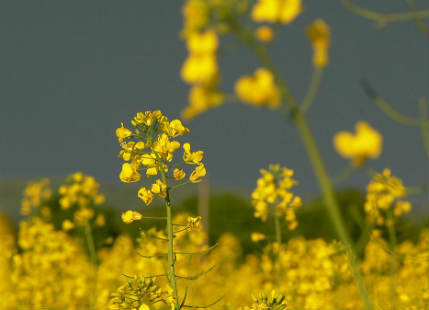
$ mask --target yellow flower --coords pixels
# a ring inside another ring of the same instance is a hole
[[[175,180],[178,181],[184,179],[186,175],[184,170],[176,168],[175,170],[174,168],[173,175]]]
[[[151,191],[156,194],[157,194],[162,198],[166,198],[167,192],[167,186],[165,183],[158,179],[157,181],[156,179],[156,183],[152,184]]]
[[[125,128],[123,123],[121,123],[121,127],[116,129],[116,135],[118,138],[119,143],[121,143],[123,140],[132,136],[132,131],[126,128]]]
[[[191,148],[189,143],[184,143],[183,146],[184,151],[183,156],[183,161],[184,159],[185,163],[192,164],[200,164],[201,160],[202,161],[204,153],[203,151],[199,151],[191,153],[190,151],[190,147]]]
[[[258,39],[259,40],[263,42],[270,42],[272,41],[274,36],[273,32],[271,28],[267,26],[261,26],[256,30],[255,35]]]
[[[187,217],[187,226],[188,230],[193,230],[199,228],[202,220],[202,217],[200,216],[196,216],[198,217]]]
[[[119,176],[120,180],[125,183],[137,182],[141,179],[141,175],[140,174],[137,170],[136,165],[132,163],[125,163],[122,165],[122,169]]]
[[[104,226],[106,222],[105,218],[103,214],[98,214],[95,220],[95,225],[100,227]]]
[[[191,54],[185,61],[182,67],[181,72],[181,76],[184,81],[190,84],[203,84],[207,85],[215,81],[218,74],[218,68],[215,55],[211,54],[197,55],[193,55]]]
[[[161,133],[158,137],[154,144],[153,149],[154,152],[158,153],[158,155],[165,159],[171,159],[167,161],[172,161],[172,153],[177,150],[180,146],[180,143],[177,141],[170,141],[169,136],[165,133]]]
[[[74,228],[75,226],[75,224],[71,221],[67,219],[62,222],[62,228],[64,231],[68,231]]]
[[[200,30],[209,23],[209,3],[205,0],[188,0],[185,4],[182,9],[182,13],[184,17],[185,25],[182,34],[186,37],[195,32]]]
[[[168,134],[168,136],[172,137],[173,138],[184,135],[184,134],[189,133],[189,129],[183,126],[182,122],[180,120],[176,119],[167,124],[169,125],[164,127],[166,128],[163,128],[164,132]]]
[[[266,238],[265,234],[257,232],[253,232],[251,235],[251,238],[252,242],[258,242],[266,239]]]
[[[255,4],[252,10],[252,19],[256,22],[269,22],[274,23],[279,22],[285,24],[291,23],[302,11],[302,5],[301,0],[258,0]]]
[[[192,54],[197,55],[201,55],[214,54],[218,47],[218,38],[215,31],[209,30],[202,33],[195,32],[190,35],[187,39],[187,45],[188,51]]]
[[[387,225],[393,224],[391,221],[393,216],[395,217],[399,217],[404,213],[411,211],[411,203],[408,201],[398,200],[406,195],[406,190],[402,182],[399,178],[392,176],[390,169],[384,169],[382,173],[376,174],[367,187],[367,193],[364,208],[370,219],[378,225],[386,224]]]
[[[211,87],[196,85],[191,88],[189,95],[189,105],[182,112],[182,116],[184,120],[189,120],[211,108],[221,105],[224,99],[223,95],[214,88],[210,86]]]
[[[203,180],[199,178],[206,176],[206,170],[204,164],[200,163],[194,170],[189,178],[189,180],[193,183],[197,183]]]
[[[322,68],[326,66],[328,62],[328,51],[330,44],[330,29],[328,25],[322,20],[318,19],[310,25],[307,29],[307,34],[313,46],[314,51],[313,60],[313,65],[317,68]]]
[[[134,221],[141,220],[143,215],[138,212],[131,210],[127,210],[129,211],[124,212],[121,217],[123,222],[128,224],[133,222]]]
[[[334,136],[334,145],[337,152],[343,157],[351,159],[354,165],[358,166],[365,162],[366,159],[371,158],[377,158],[381,154],[382,148],[382,137],[380,133],[374,129],[367,123],[363,121],[361,121],[356,124],[356,134],[342,131],[338,133]]]
[[[295,210],[302,205],[301,197],[294,195],[290,190],[293,186],[297,184],[297,180],[292,179],[293,174],[293,170],[277,165],[270,165],[269,170],[261,169],[260,171],[262,176],[257,180],[257,186],[252,193],[252,204],[255,209],[254,216],[261,219],[262,221],[266,221],[268,214],[270,204],[275,206],[275,213],[274,215],[279,217],[283,216],[288,224],[289,229],[293,230],[297,226],[298,222],[296,221]]]
[[[277,107],[280,103],[280,92],[275,83],[273,74],[268,70],[264,68],[259,68],[261,69],[256,70],[253,76],[245,76],[240,78],[236,83],[235,87],[235,91],[239,99],[245,102],[258,106],[268,105],[270,107]]]
[[[153,193],[146,188],[144,186],[140,188],[138,192],[138,197],[144,201],[147,206],[153,201],[154,197]]]

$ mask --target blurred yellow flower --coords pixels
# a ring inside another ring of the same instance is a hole
[[[258,232],[254,232],[252,233],[251,234],[251,238],[252,242],[258,242],[266,239],[266,238],[265,234]]]
[[[274,34],[271,28],[267,26],[262,26],[256,29],[258,30],[255,31],[255,35],[257,38],[259,40],[263,42],[270,42],[273,40],[274,36]]]
[[[363,121],[361,121],[356,124],[356,134],[343,131],[337,133],[334,137],[334,146],[337,152],[343,157],[351,159],[354,165],[358,166],[364,163],[367,158],[378,158],[382,151],[382,137],[380,133],[374,129],[367,123]]]
[[[310,41],[312,45],[314,50],[313,59],[313,65],[317,68],[321,68],[325,67],[328,63],[328,51],[330,44],[330,28],[322,19],[318,19],[311,24],[311,25],[307,27],[307,34]]]
[[[71,221],[68,219],[67,219],[62,222],[62,228],[64,231],[68,231],[74,228],[75,226],[75,224]]]
[[[245,102],[256,106],[260,106],[267,105],[272,108],[279,106],[280,102],[280,92],[278,88],[275,84],[274,76],[269,69],[261,68],[256,70],[253,76],[245,76],[240,78],[236,83],[235,87],[235,91],[239,99]]]
[[[121,217],[123,222],[128,224],[133,222],[134,221],[141,220],[143,215],[138,212],[131,210],[127,210],[129,211],[124,212]]]
[[[258,0],[254,6],[251,13],[252,19],[256,22],[268,22],[275,23],[277,22],[285,24],[291,23],[302,11],[302,4],[301,0]]]

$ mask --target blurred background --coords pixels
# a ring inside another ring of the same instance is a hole
[[[2,43],[0,62],[0,132],[1,163],[0,168],[0,211],[15,220],[19,219],[19,210],[22,191],[29,180],[49,176],[57,186],[68,175],[76,171],[94,176],[101,184],[101,189],[114,211],[140,207],[134,186],[120,184],[118,176],[122,164],[117,155],[120,149],[114,132],[121,122],[127,122],[139,111],[161,109],[170,119],[180,117],[180,112],[187,104],[188,86],[181,81],[179,72],[186,55],[185,46],[179,35],[182,26],[181,1],[126,1],[19,1],[5,0],[0,3],[0,36]],[[331,139],[338,130],[353,131],[356,121],[365,120],[382,133],[384,140],[383,155],[367,164],[378,172],[387,167],[409,187],[428,183],[429,169],[419,128],[401,126],[385,116],[368,98],[361,88],[360,79],[367,78],[380,96],[386,99],[392,107],[409,116],[419,117],[417,103],[420,98],[429,96],[429,38],[420,33],[413,22],[394,23],[384,26],[363,19],[346,10],[337,0],[305,1],[305,12],[290,25],[282,27],[269,50],[297,98],[302,100],[312,73],[312,50],[305,34],[305,27],[320,16],[331,26],[332,38],[330,58],[317,98],[308,115],[309,120],[331,175],[335,175],[348,166],[348,162],[335,153]],[[276,163],[292,168],[299,183],[295,190],[307,202],[301,212],[313,214],[306,224],[318,231],[329,225],[324,214],[311,211],[320,208],[318,187],[303,146],[293,125],[275,112],[238,103],[225,105],[205,113],[186,125],[191,129],[189,142],[205,152],[209,182],[199,187],[190,185],[176,200],[177,205],[190,212],[197,212],[198,194],[205,190],[212,220],[217,225],[213,237],[220,231],[234,230],[239,234],[248,223],[258,224],[253,218],[249,195],[254,187],[260,168]],[[223,90],[232,91],[235,80],[259,67],[254,56],[244,48],[219,55]],[[365,187],[370,178],[363,172],[358,172],[338,187],[346,214],[350,211],[347,201],[363,201]],[[359,0],[356,4],[383,12],[395,12],[407,10],[405,1],[378,0]],[[427,215],[426,194],[412,196],[414,211],[411,220],[417,221],[419,215]]]

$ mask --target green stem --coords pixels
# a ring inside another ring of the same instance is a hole
[[[168,186],[167,187],[165,200],[166,204],[167,223],[168,245],[168,256],[167,254],[168,260],[169,270],[168,274],[169,284],[173,291],[173,295],[175,299],[175,309],[178,310],[180,309],[178,296],[176,279],[175,268],[175,258],[173,242],[173,232],[172,213],[172,209],[169,195],[169,191]],[[164,170],[160,169],[162,177],[162,181],[167,185],[167,180]]]
[[[423,98],[419,100],[419,105],[421,117],[421,123],[420,125],[421,129],[421,133],[425,149],[426,155],[426,156],[429,160],[429,127],[427,122],[428,120],[428,116],[425,99],[424,100]]]
[[[97,257],[93,238],[92,231],[90,224],[87,221],[84,226],[85,236],[87,243],[89,255],[92,265],[94,269],[93,286],[93,296],[92,300],[91,309],[95,309],[96,307],[97,293],[97,277],[98,279],[97,270]]]
[[[280,292],[281,286],[281,279],[282,275],[281,270],[281,251],[282,237],[281,228],[280,217],[276,214],[274,214],[275,220],[276,240],[278,248],[277,249],[277,288],[278,292]]]
[[[376,12],[360,7],[352,2],[348,0],[340,0],[345,7],[356,14],[364,18],[382,23],[394,22],[405,21],[411,20],[417,18],[421,19],[429,17],[429,10],[424,10],[411,12],[395,13],[380,13]]]
[[[362,275],[359,269],[354,250],[351,245],[351,241],[347,231],[344,226],[344,222],[340,213],[340,209],[335,197],[332,184],[325,167],[310,128],[302,113],[298,112],[294,114],[294,120],[302,138],[315,173],[322,191],[323,198],[336,231],[337,235],[344,246],[350,262],[353,273],[366,309],[372,309],[372,305],[369,298]]]
[[[391,284],[391,291],[392,299],[394,307],[395,310],[396,290],[397,266],[396,261],[396,247],[397,241],[395,228],[394,223],[393,210],[389,210],[388,213],[388,221],[387,225],[389,237],[389,249],[391,253],[392,257],[391,262],[391,269],[392,267],[391,274],[392,279]]]
[[[307,111],[314,101],[316,95],[319,88],[323,73],[323,69],[321,68],[315,68],[313,72],[310,84],[306,94],[302,102],[301,107],[302,112],[304,113]]]
[[[323,194],[323,198],[340,241],[344,244],[353,272],[355,280],[357,283],[366,310],[371,310],[373,308],[354,254],[349,236],[345,228],[343,219],[339,211],[339,207],[336,200],[331,182],[326,170],[310,128],[296,101],[288,87],[285,81],[277,70],[268,53],[265,47],[256,41],[252,33],[242,27],[237,20],[231,20],[231,28],[242,40],[246,44],[251,48],[264,66],[272,72],[282,92],[282,97],[288,106],[288,111],[298,129],[306,149]]]

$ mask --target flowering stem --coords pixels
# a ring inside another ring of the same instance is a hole
[[[172,209],[169,194],[169,190],[168,185],[167,187],[165,200],[166,204],[167,223],[168,245],[168,253],[167,255],[169,268],[168,277],[170,286],[173,291],[173,295],[175,300],[175,309],[178,310],[180,309],[178,297],[176,280],[175,267],[175,258],[173,242],[173,232],[172,213]],[[167,185],[167,179],[164,170],[160,169],[162,177],[162,181]]]
[[[314,101],[316,95],[319,88],[323,73],[323,68],[315,68],[313,72],[310,84],[306,94],[303,100],[301,105],[301,109],[303,113],[307,112],[307,111]]]
[[[272,72],[281,91],[283,97],[293,121],[297,127],[306,149],[322,192],[324,201],[331,219],[334,225],[337,235],[342,243],[343,243],[351,265],[355,280],[357,284],[366,310],[373,309],[362,275],[359,269],[354,251],[351,245],[351,240],[345,227],[334,193],[332,184],[325,167],[320,153],[308,123],[285,81],[277,70],[268,53],[266,48],[257,41],[251,32],[241,26],[237,20],[231,21],[232,30],[240,37],[243,42],[251,48],[264,66]]]
[[[277,251],[277,288],[278,292],[280,292],[281,284],[281,248],[282,238],[281,227],[280,218],[276,213],[275,216],[275,223],[276,237],[276,241],[278,246]]]
[[[359,6],[348,0],[340,0],[345,7],[356,14],[364,18],[382,23],[406,21],[418,18],[421,19],[429,17],[429,10],[425,10],[409,12],[397,13],[380,13],[359,7]]]
[[[85,236],[87,243],[89,255],[92,265],[94,269],[93,286],[93,298],[91,306],[91,310],[96,308],[97,285],[97,259],[94,242],[92,232],[92,230],[90,225],[87,221],[84,226]]]

